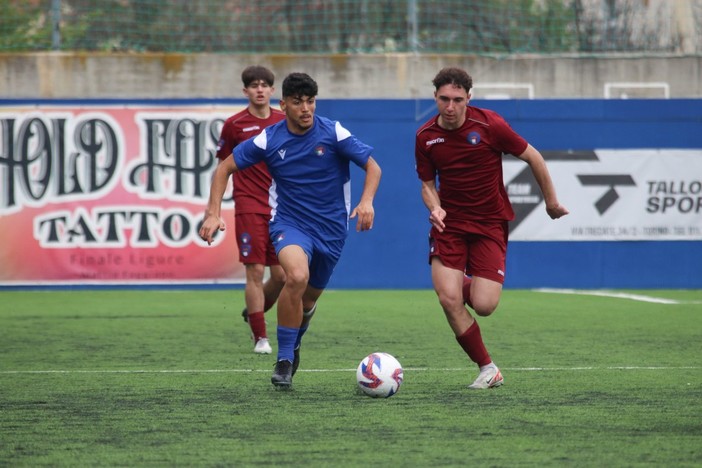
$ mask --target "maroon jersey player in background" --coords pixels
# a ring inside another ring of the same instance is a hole
[[[416,169],[422,184],[422,198],[428,210],[431,225],[429,254],[433,284],[441,306],[460,346],[479,367],[479,375],[468,388],[475,389],[498,387],[503,383],[502,374],[491,358],[484,344],[477,322],[466,308],[465,303],[480,316],[489,316],[497,308],[504,280],[509,221],[515,217],[503,183],[502,153],[514,155],[528,164],[543,194],[547,214],[554,220],[568,214],[568,210],[558,202],[556,192],[542,155],[510,127],[501,116],[492,111],[469,106],[473,78],[460,68],[444,68],[434,77],[435,97],[438,113],[417,130],[415,151]]]
[[[233,174],[233,197],[235,204],[235,228],[240,262],[245,265],[246,275],[244,319],[249,323],[255,345],[254,352],[269,355],[272,351],[267,335],[264,313],[274,305],[285,282],[285,275],[278,261],[269,236],[269,223],[272,209],[269,205],[269,190],[272,180],[265,163],[260,163],[242,171],[238,171]],[[220,164],[231,155],[234,147],[250,137],[258,135],[264,128],[285,119],[285,115],[279,110],[275,110],[270,107],[270,102],[274,89],[274,74],[263,66],[250,66],[244,70],[241,77],[244,87],[243,92],[249,101],[247,108],[227,119],[223,126],[216,154]],[[270,267],[270,278],[264,283],[265,266]]]

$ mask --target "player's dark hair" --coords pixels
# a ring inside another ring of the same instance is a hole
[[[472,77],[465,71],[459,68],[449,67],[441,69],[432,82],[436,90],[437,90],[443,86],[449,84],[463,88],[467,92],[469,92],[473,85]]]
[[[318,85],[310,76],[304,73],[290,73],[284,80],[282,86],[282,98],[291,97],[295,97],[300,98],[304,96],[307,97],[315,97],[318,92]]]
[[[270,70],[265,67],[261,66],[250,66],[243,70],[241,77],[244,85],[246,88],[252,83],[259,80],[263,81],[272,87],[274,84],[274,74]]]

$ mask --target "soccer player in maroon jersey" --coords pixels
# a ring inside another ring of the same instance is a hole
[[[259,163],[243,171],[233,172],[233,197],[235,204],[235,226],[240,262],[245,265],[246,276],[244,320],[248,321],[255,344],[254,353],[270,354],[272,350],[267,335],[264,313],[274,305],[285,282],[285,274],[279,263],[269,236],[269,221],[271,217],[271,208],[269,204],[269,189],[273,181],[265,163]],[[249,101],[247,108],[227,119],[223,125],[216,155],[220,164],[231,155],[234,147],[250,137],[258,135],[264,128],[285,119],[284,112],[270,108],[270,100],[274,91],[274,74],[267,68],[260,66],[249,66],[242,72],[243,92]],[[265,266],[270,267],[270,278],[264,283]]]
[[[477,322],[466,308],[466,304],[480,316],[490,316],[498,306],[504,280],[509,221],[515,216],[503,182],[502,153],[511,154],[528,164],[543,194],[547,214],[554,220],[569,213],[560,203],[542,155],[510,127],[501,116],[490,110],[469,106],[472,78],[464,70],[457,68],[444,68],[433,79],[438,114],[420,127],[416,134],[415,156],[417,173],[422,183],[421,190],[422,198],[428,210],[431,225],[429,258],[433,284],[441,306],[460,346],[479,367],[479,375],[468,388],[479,389],[497,387],[503,384],[502,374],[491,358],[484,344]]]

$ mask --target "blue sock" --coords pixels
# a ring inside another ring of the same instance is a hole
[[[301,341],[303,336],[307,330],[309,326],[305,326],[301,328],[300,328],[295,342],[294,349],[296,349],[300,347]]]
[[[278,325],[277,328],[278,353],[277,360],[289,360],[291,363],[294,359],[294,346],[300,330],[296,328],[286,327]]]

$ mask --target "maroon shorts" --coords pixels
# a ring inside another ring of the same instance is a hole
[[[253,213],[235,214],[235,223],[237,242],[239,253],[239,261],[243,264],[261,264],[269,266],[279,264],[269,233],[269,215]]]
[[[438,257],[446,267],[463,271],[468,275],[486,278],[503,284],[505,275],[506,250],[508,235],[508,222],[484,222],[479,224],[467,221],[447,223],[443,232],[438,232],[435,228],[431,228],[429,240],[430,244],[429,263],[433,257]]]

